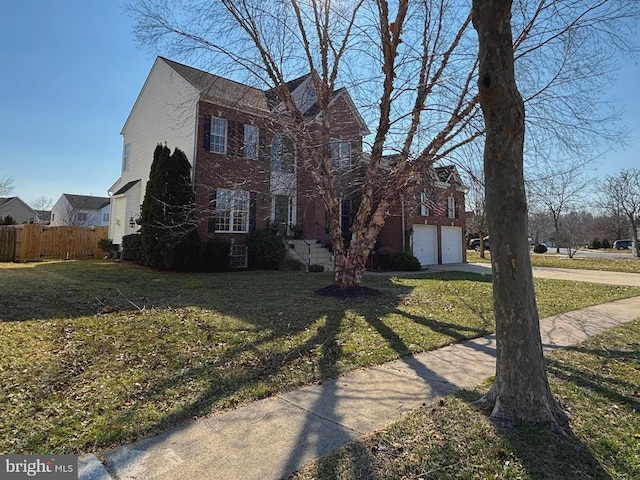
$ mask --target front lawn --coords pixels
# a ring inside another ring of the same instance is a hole
[[[218,274],[181,274],[155,271],[124,263],[99,260],[0,265],[0,343],[3,351],[0,360],[0,453],[78,453],[106,448],[166,429],[196,417],[364,367],[493,332],[491,288],[488,277],[466,273],[420,274],[399,278],[376,275],[366,276],[367,285],[383,291],[382,296],[341,300],[316,295],[314,291],[331,283],[331,273],[245,272]],[[639,289],[574,282],[536,280],[538,303],[542,317],[573,309],[640,294]]]

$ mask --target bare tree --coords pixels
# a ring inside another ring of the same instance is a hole
[[[90,219],[87,211],[82,210],[75,207],[67,201],[56,213],[55,224],[66,226],[88,226]]]
[[[52,198],[42,195],[31,201],[30,205],[34,210],[38,210],[45,211],[50,210],[54,202]]]
[[[0,197],[4,197],[10,195],[13,190],[14,186],[14,178],[11,176],[4,176],[0,178]]]
[[[255,0],[185,3],[162,0],[134,0],[130,7],[137,21],[136,35],[143,44],[164,48],[168,53],[200,60],[230,72],[240,72],[276,94],[290,120],[291,136],[298,142],[299,162],[311,176],[326,210],[335,261],[335,283],[341,287],[361,286],[367,259],[388,214],[406,191],[416,186],[427,168],[444,158],[462,163],[472,145],[484,135],[485,128],[480,114],[476,86],[478,64],[476,39],[471,31],[471,16],[467,3],[436,0],[402,1],[392,6],[385,0],[303,2],[298,0],[270,2]],[[522,66],[525,102],[529,110],[527,130],[545,141],[529,142],[540,151],[551,144],[574,150],[615,134],[601,128],[601,116],[596,115],[594,93],[604,80],[598,74],[610,71],[611,51],[600,46],[622,46],[624,35],[620,25],[637,12],[637,6],[620,2],[559,0],[545,1],[521,0],[514,12],[516,61]],[[360,203],[350,229],[351,240],[347,248],[340,222],[339,178],[342,173],[331,162],[330,130],[337,121],[331,109],[333,93],[340,84],[349,84],[369,125],[373,126],[370,149],[360,186]],[[319,114],[311,120],[305,117],[287,87],[286,80],[311,72]],[[385,163],[385,154],[394,153],[397,159],[390,168]]]
[[[598,222],[602,236],[611,242],[618,239],[622,239],[627,236],[628,228],[628,219],[625,214],[621,211],[620,205],[607,195],[606,192],[601,191],[599,205],[602,216],[598,218]]]
[[[484,238],[488,233],[488,227],[486,217],[485,189],[484,184],[483,175],[473,175],[471,178],[471,184],[466,196],[466,202],[471,214],[467,219],[467,229],[478,235],[479,241],[478,250],[481,258],[485,258],[485,247]]]
[[[638,258],[638,231],[640,220],[640,169],[630,169],[628,170],[622,170],[619,174],[607,177],[602,184],[602,191],[607,198],[609,203],[625,215],[628,220],[628,224],[633,245],[633,256]]]
[[[593,216],[590,212],[572,210],[562,215],[562,221],[563,227],[560,232],[559,240],[567,250],[569,258],[573,258],[576,252],[589,243],[590,234],[593,230]]]
[[[524,177],[525,107],[515,82],[513,45],[511,26],[511,0],[473,0],[473,23],[478,33],[480,68],[478,85],[487,133],[484,152],[487,216],[491,237],[494,309],[496,318],[497,361],[495,381],[483,400],[492,405],[491,419],[499,423],[509,425],[524,423],[546,424],[562,431],[567,422],[567,416],[551,394],[545,369],[527,237],[527,206]]]
[[[563,230],[562,220],[563,214],[573,209],[581,207],[587,197],[589,185],[594,181],[584,176],[583,163],[574,163],[560,167],[561,169],[549,170],[546,176],[537,178],[527,183],[531,205],[538,206],[538,210],[546,210],[553,223],[556,246],[556,252],[559,253],[561,246],[570,248],[572,246],[563,244],[562,239],[571,238]]]

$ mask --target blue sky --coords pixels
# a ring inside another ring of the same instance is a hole
[[[122,144],[120,132],[156,56],[136,45],[132,32],[132,20],[128,18],[119,2],[110,0],[27,0],[5,2],[0,22],[0,177],[14,176],[14,193],[28,203],[43,195],[56,201],[62,193],[107,196],[107,189],[119,178]],[[640,167],[640,96],[637,91],[640,68],[636,62],[629,62],[621,69],[618,83],[613,85],[610,93],[618,104],[625,107],[624,123],[634,130],[634,139],[627,148],[610,152],[599,160],[593,173],[597,175],[613,174],[624,168]]]

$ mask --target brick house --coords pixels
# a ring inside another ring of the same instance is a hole
[[[123,148],[121,176],[110,189],[111,207],[109,236],[115,244],[120,244],[124,235],[135,233],[155,148],[158,143],[166,143],[169,148],[179,147],[191,162],[196,204],[200,213],[198,228],[202,243],[214,236],[223,236],[232,242],[232,265],[239,267],[247,266],[246,241],[248,233],[256,229],[271,228],[286,237],[301,237],[306,245],[327,244],[325,210],[309,174],[297,165],[298,150],[295,141],[287,131],[288,116],[274,93],[235,82],[158,56],[122,130]],[[357,201],[357,192],[351,191],[361,167],[363,138],[370,132],[345,88],[334,91],[331,106],[332,123],[331,148],[335,167],[346,171],[339,181],[344,187],[341,206],[344,225],[349,222]],[[318,112],[310,76],[306,75],[291,81],[286,85],[313,129]],[[402,250],[403,235],[388,231],[397,228],[403,230],[394,213],[383,230],[385,246]],[[464,193],[451,186],[448,180],[437,184],[439,188],[450,189],[460,206],[464,204]],[[464,227],[464,215],[441,222],[443,227],[454,225]],[[412,216],[411,221],[423,226],[425,219]],[[429,217],[428,226],[439,223]],[[457,261],[462,261],[464,253],[462,248]]]
[[[420,186],[405,195],[399,206],[392,211],[378,237],[380,247],[411,251],[418,259],[423,266],[435,264],[461,263],[466,261],[465,224],[465,194],[467,189],[462,182],[455,166],[450,165],[431,168],[426,173],[427,178],[420,182]]]

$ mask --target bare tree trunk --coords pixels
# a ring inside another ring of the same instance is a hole
[[[480,67],[478,85],[486,129],[484,157],[487,217],[491,241],[494,307],[496,319],[497,357],[495,382],[484,399],[493,405],[491,419],[504,425],[528,423],[544,424],[559,428],[566,424],[566,414],[552,396],[548,383],[542,349],[527,237],[527,208],[523,174],[524,120],[524,103],[515,83],[511,25],[511,0],[473,0],[473,23],[478,33]]]

